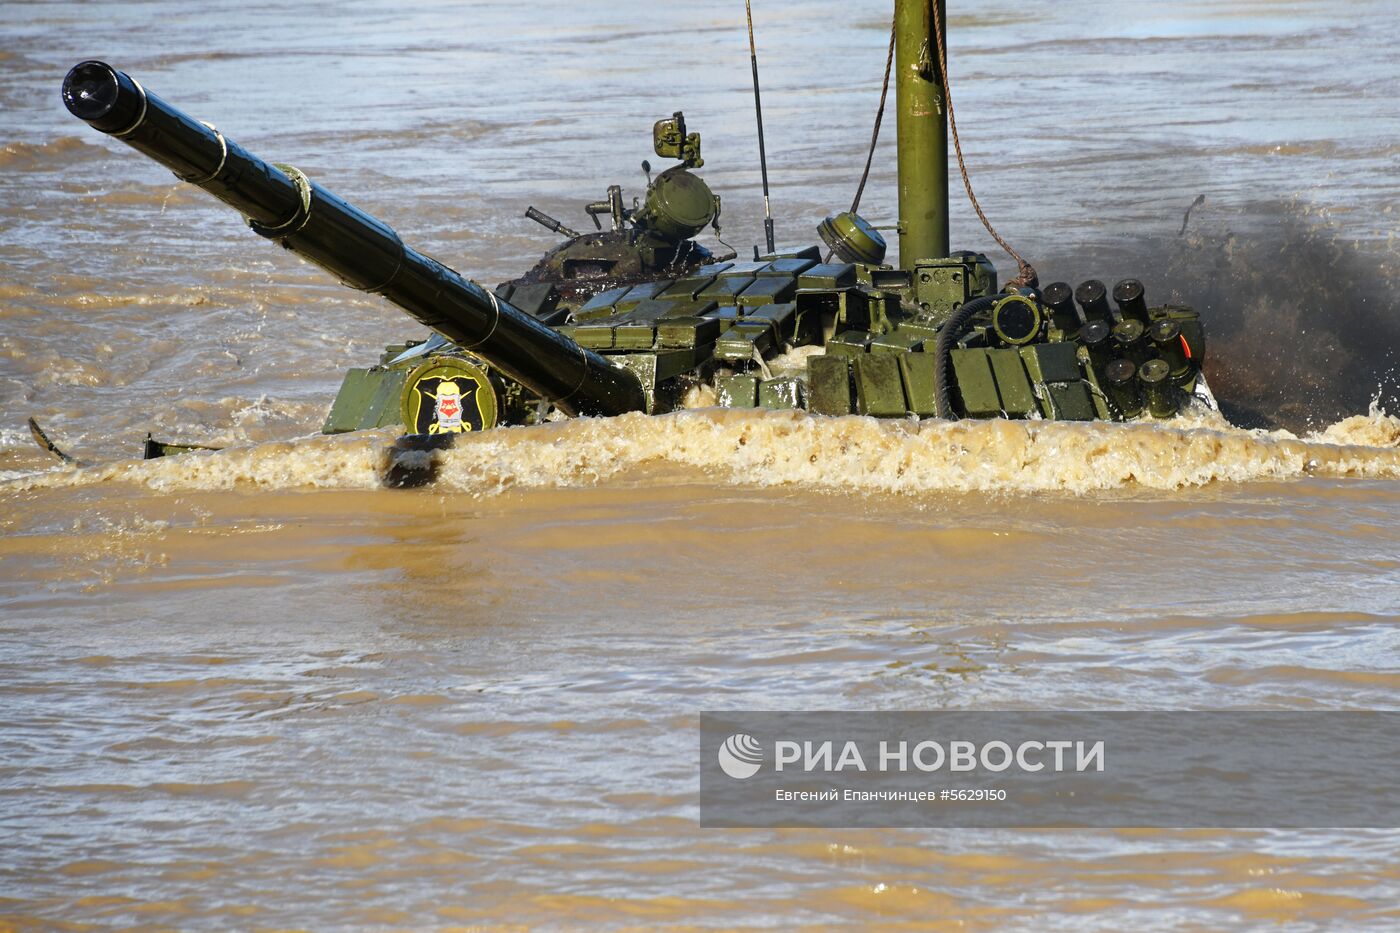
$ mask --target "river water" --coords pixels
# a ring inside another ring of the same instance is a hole
[[[552,242],[521,215],[530,203],[576,226],[610,182],[640,194],[651,123],[679,108],[705,137],[705,176],[724,198],[725,239],[746,252],[762,230],[741,4],[349,2],[225,6],[154,0],[116,4],[7,3],[0,14],[0,928],[274,929],[881,926],[938,929],[1394,929],[1400,921],[1400,834],[1372,831],[701,830],[697,823],[696,726],[700,709],[1394,709],[1400,702],[1400,439],[1392,352],[1400,335],[1396,231],[1400,160],[1400,25],[1388,0],[950,4],[952,71],[969,166],[985,208],[1046,280],[1141,276],[1153,297],[1201,306],[1212,338],[1208,371],[1230,417],[1159,426],[898,423],[705,410],[544,425],[475,437],[446,456],[438,485],[414,492],[376,489],[376,470],[391,433],[315,438],[341,371],[420,331],[408,318],[256,239],[218,203],[66,116],[57,93],[67,67],[100,56],[265,157],[292,162],[446,262],[489,283],[515,276]],[[779,239],[807,244],[820,217],[849,203],[864,156],[888,36],[887,3],[756,2]],[[887,132],[862,211],[879,225],[894,222],[892,132]],[[133,461],[145,432],[232,449],[146,463]],[[92,469],[59,469],[30,443],[23,419],[32,413]],[[953,208],[955,246],[993,250],[962,201]]]

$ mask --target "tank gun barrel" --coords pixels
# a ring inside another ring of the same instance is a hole
[[[136,80],[100,61],[85,61],[72,68],[63,82],[63,102],[74,116],[129,145],[172,170],[178,178],[200,187],[243,214],[254,231],[334,274],[350,287],[382,295],[419,321],[499,368],[502,372],[569,414],[613,415],[648,407],[637,376],[584,348],[455,271],[405,245],[392,228],[333,194],[290,166],[265,162],[213,128],[188,116],[142,88]]]

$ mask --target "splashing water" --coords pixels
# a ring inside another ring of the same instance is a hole
[[[888,421],[862,417],[829,418],[802,413],[705,409],[658,416],[631,414],[609,419],[581,419],[463,436],[454,449],[439,453],[438,483],[446,488],[482,495],[514,487],[566,487],[608,483],[661,466],[688,468],[698,477],[728,484],[758,487],[784,485],[859,493],[893,493],[915,497],[942,492],[1028,493],[1039,492],[1087,493],[1136,487],[1171,491],[1214,483],[1290,479],[1308,475],[1389,478],[1400,476],[1400,420],[1374,407],[1369,415],[1351,417],[1301,439],[1286,431],[1245,430],[1229,426],[1217,414],[1183,418],[1168,424],[1084,424],[1036,421]],[[372,488],[377,482],[392,431],[378,431],[142,461],[120,462],[73,471],[57,470],[11,480],[2,488],[21,489],[131,481],[165,491],[259,487]]]

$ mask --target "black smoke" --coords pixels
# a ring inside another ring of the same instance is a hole
[[[1206,374],[1230,421],[1244,427],[1280,427],[1298,431],[1324,426],[1346,416],[1365,412],[1374,400],[1392,412],[1400,410],[1400,356],[1400,256],[1389,242],[1351,239],[1312,207],[1299,201],[1258,203],[1226,211],[1214,208],[1209,197],[1190,212],[1184,234],[1178,217],[1161,236],[1126,238],[1098,249],[1088,248],[1044,266],[1045,270],[1074,268],[1109,282],[1129,275],[1147,284],[1149,305],[1174,301],[1200,310],[1207,332]]]

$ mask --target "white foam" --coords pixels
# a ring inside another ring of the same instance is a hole
[[[1071,494],[1136,487],[1173,491],[1215,483],[1289,479],[1309,475],[1400,478],[1400,420],[1379,411],[1346,419],[1304,439],[1285,432],[1248,431],[1230,427],[1212,413],[1165,423],[1074,423],[1035,421],[893,421],[854,416],[832,419],[803,413],[710,409],[651,417],[635,413],[608,419],[578,419],[464,436],[454,449],[439,453],[439,485],[486,495],[511,487],[568,487],[601,484],[652,465],[683,466],[712,481],[751,486],[791,485],[856,492],[919,494],[946,491],[1003,493],[1062,492]],[[9,489],[131,481],[159,490],[258,488],[374,488],[394,432],[383,430],[332,437],[312,437],[227,450],[6,477]]]
[[[1027,492],[1058,491],[1076,493],[1136,486],[1176,490],[1216,482],[1241,482],[1318,475],[1400,476],[1400,420],[1376,413],[1333,426],[1332,434],[1313,439],[1235,429],[1211,415],[1179,422],[1122,424],[1027,421],[885,421],[862,417],[826,418],[801,413],[707,409],[654,417],[633,414],[607,420],[589,419],[471,437],[443,456],[438,481],[463,490],[481,491],[512,486],[591,485],[652,461],[691,466],[725,482],[755,485],[796,485],[845,490],[918,494],[933,491]],[[1360,446],[1355,439],[1371,442],[1390,439],[1389,446]]]

